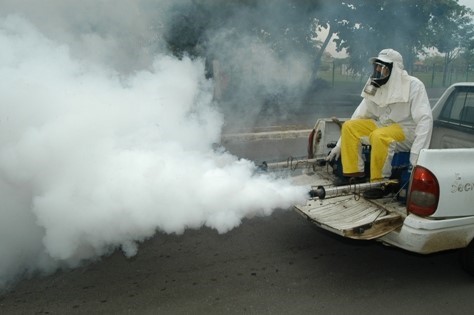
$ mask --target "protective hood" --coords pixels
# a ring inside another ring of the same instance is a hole
[[[370,58],[368,61],[372,63],[378,60],[387,63],[391,63],[393,64],[388,82],[377,89],[374,95],[371,95],[365,92],[365,87],[360,95],[381,107],[385,107],[393,103],[408,102],[410,90],[410,77],[406,71],[404,70],[403,59],[400,53],[392,49],[385,49],[380,52],[378,56]],[[369,78],[365,86],[370,85],[371,79]]]

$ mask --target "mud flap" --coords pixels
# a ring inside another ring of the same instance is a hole
[[[324,229],[348,238],[364,240],[369,240],[378,238],[400,227],[403,223],[404,219],[401,214],[394,212],[390,212],[379,205],[363,198],[358,199],[353,195],[339,197],[323,200],[309,200],[306,205],[296,205],[295,210],[309,220]]]

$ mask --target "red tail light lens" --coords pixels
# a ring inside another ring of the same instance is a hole
[[[437,209],[439,197],[439,185],[438,181],[432,172],[425,168],[417,165],[413,170],[411,183],[407,206],[409,212],[422,216],[428,216],[433,214]]]

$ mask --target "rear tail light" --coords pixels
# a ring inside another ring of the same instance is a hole
[[[409,212],[422,216],[428,216],[433,214],[437,209],[439,197],[439,185],[438,181],[432,172],[425,168],[417,165],[413,170],[407,206]]]

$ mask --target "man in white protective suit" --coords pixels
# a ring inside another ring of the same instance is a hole
[[[433,121],[431,108],[424,84],[418,79],[410,75],[404,70],[403,59],[400,53],[392,49],[384,49],[375,57],[369,59],[375,70],[367,82],[361,94],[363,99],[353,114],[350,120],[346,121],[342,126],[340,139],[328,155],[327,160],[331,161],[341,156],[343,175],[360,183],[364,175],[364,161],[362,155],[362,143],[371,145],[370,164],[370,181],[373,182],[389,178],[391,174],[391,163],[395,151],[410,151],[410,165],[415,166],[421,149],[428,148],[431,137]]]

